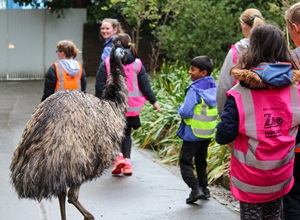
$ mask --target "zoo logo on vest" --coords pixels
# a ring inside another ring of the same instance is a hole
[[[283,118],[281,117],[276,117],[278,118],[272,117],[272,116],[269,112],[268,114],[264,114],[265,118],[266,118],[264,126],[265,129],[272,128],[279,126],[282,126],[283,120]],[[274,138],[282,136],[281,131],[281,129],[277,130],[266,130],[265,133],[265,138]]]

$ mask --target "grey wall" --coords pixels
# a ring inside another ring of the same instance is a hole
[[[65,10],[65,18],[58,18],[55,14],[51,15],[49,10],[37,9],[35,10],[0,10],[0,80],[39,79],[43,79],[46,72],[52,63],[57,60],[57,56],[55,52],[57,42],[65,39],[72,40],[80,50],[82,50],[83,38],[83,26],[86,21],[86,9],[71,9]],[[80,54],[76,59],[82,62],[82,55]]]

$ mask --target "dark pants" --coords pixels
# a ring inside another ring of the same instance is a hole
[[[207,187],[208,183],[207,178],[207,160],[206,162],[207,155],[207,151],[209,144],[211,140],[210,139],[208,140],[196,142],[191,142],[183,141],[182,147],[181,149],[179,161],[181,174],[184,181],[189,187],[194,187],[192,186],[198,185],[202,187]],[[194,163],[196,168],[197,177],[195,176],[194,171]]]
[[[296,153],[295,155],[294,172],[294,177],[295,181],[293,186],[289,193],[284,196],[283,201],[283,219],[286,220],[296,220],[300,219],[300,153]]]
[[[121,147],[121,151],[123,154],[124,158],[129,158],[130,160],[131,156],[132,140],[131,136],[131,132],[132,128],[128,126],[127,126],[125,130],[125,136],[122,142]]]
[[[125,136],[121,144],[120,149],[121,153],[123,154],[124,158],[129,158],[130,160],[131,156],[132,140],[131,133],[132,129],[136,129],[140,127],[141,125],[140,121],[139,116],[129,116],[131,117],[126,117],[127,123],[125,130]]]
[[[282,201],[282,197],[275,200],[269,202],[261,203],[249,203],[240,201],[240,214],[241,220],[280,220],[280,213]]]

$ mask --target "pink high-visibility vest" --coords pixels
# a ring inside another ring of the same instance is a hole
[[[138,74],[140,73],[142,66],[142,62],[138,59],[134,59],[136,60],[132,63],[127,65],[122,65],[123,67],[126,78],[126,82],[128,90],[128,108],[126,112],[126,117],[134,116],[138,116],[143,106],[146,101],[146,99],[139,89],[138,80]],[[110,75],[110,65],[109,58],[108,56],[105,60],[106,68],[106,73]]]
[[[243,87],[238,84],[226,93],[234,97],[238,109],[239,119],[239,133],[234,142],[230,164],[231,186],[231,190],[234,197],[241,201],[255,203],[267,202],[278,198],[288,193],[292,186],[294,181],[293,176],[294,152],[295,148],[295,139],[300,121],[300,110],[299,91],[296,84],[286,88],[269,90],[251,90]]]

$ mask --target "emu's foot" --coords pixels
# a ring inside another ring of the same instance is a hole
[[[90,215],[86,217],[85,216],[84,220],[95,220],[94,216]]]

